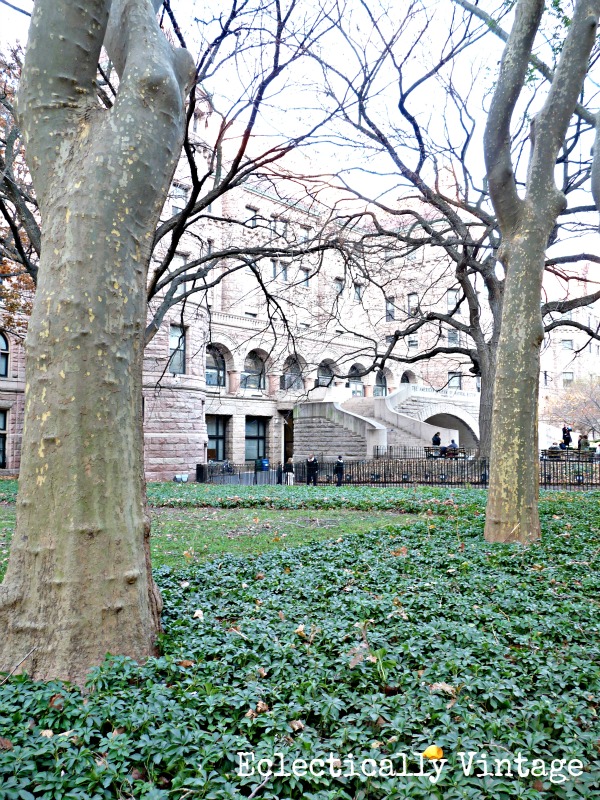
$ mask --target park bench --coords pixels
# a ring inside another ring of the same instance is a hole
[[[595,452],[593,448],[583,450],[573,449],[560,450],[544,449],[541,450],[541,459],[544,460],[582,461],[586,462],[593,461]]]
[[[438,458],[442,457],[449,458],[460,458],[465,459],[467,456],[466,451],[464,447],[452,448],[448,449],[443,457],[440,451],[441,447],[439,446],[426,446],[424,447],[426,458]]]

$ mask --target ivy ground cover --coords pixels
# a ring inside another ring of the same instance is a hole
[[[229,496],[222,486],[208,491],[152,488],[155,503],[171,507],[278,508],[355,509],[358,516],[376,510],[405,511],[392,519],[383,515],[378,529],[265,553],[237,556],[226,554],[188,564],[185,568],[159,567],[155,573],[165,600],[162,656],[140,667],[123,658],[109,659],[91,675],[86,694],[60,683],[35,683],[13,676],[0,687],[0,799],[8,798],[241,798],[339,800],[494,798],[596,798],[600,783],[600,657],[599,634],[600,496],[596,494],[547,494],[541,502],[544,539],[530,548],[486,544],[483,540],[483,495],[480,491],[347,489],[336,492],[310,487],[248,489]]]

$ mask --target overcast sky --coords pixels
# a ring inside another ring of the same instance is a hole
[[[8,43],[12,44],[19,40],[24,45],[26,41],[29,22],[29,17],[15,10],[2,2],[0,5],[0,45],[4,46]],[[13,6],[20,8],[30,13],[33,8],[33,4],[32,0],[5,0]]]

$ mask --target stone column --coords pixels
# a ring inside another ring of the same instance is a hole
[[[236,464],[243,464],[245,461],[245,414],[234,414],[229,421],[228,430],[228,439],[227,443],[228,449],[228,456],[231,461]]]
[[[267,377],[267,384],[268,392],[269,396],[274,396],[279,389],[280,383],[280,375],[270,373]]]
[[[236,370],[231,370],[227,372],[228,376],[228,390],[230,394],[235,394],[239,391],[240,385],[240,372]]]

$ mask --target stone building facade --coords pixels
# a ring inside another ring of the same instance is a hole
[[[377,239],[367,227],[348,226],[348,214],[335,213],[305,192],[285,198],[268,184],[246,184],[222,197],[182,239],[173,264],[176,270],[201,254],[221,254],[210,266],[221,281],[172,306],[146,349],[143,382],[146,474],[149,480],[171,480],[176,474],[195,478],[196,466],[211,461],[242,463],[265,457],[274,463],[315,453],[330,459],[341,453],[346,459],[371,457],[374,447],[415,447],[430,443],[432,432],[441,430],[443,439],[456,438],[461,445],[476,446],[478,438],[477,410],[479,385],[463,356],[446,356],[411,364],[401,361],[438,342],[460,345],[460,335],[435,323],[398,342],[395,352],[398,360],[386,359],[384,369],[377,368],[395,330],[413,319],[415,308],[446,310],[456,305],[457,287],[449,265],[429,259],[426,251],[415,255],[397,252],[392,241]],[[0,337],[0,451],[3,469],[18,470],[23,416],[24,364],[22,344],[5,332]],[[542,352],[541,419],[547,397],[570,382],[598,373],[600,347],[574,328],[561,328],[549,336]],[[168,217],[186,199],[187,187],[180,175],[165,212]],[[593,308],[573,312],[573,319],[597,324],[598,312]],[[556,434],[552,427],[541,427],[540,445],[545,447]],[[262,249],[262,256],[252,259],[242,254]],[[324,246],[335,239],[342,247]]]

